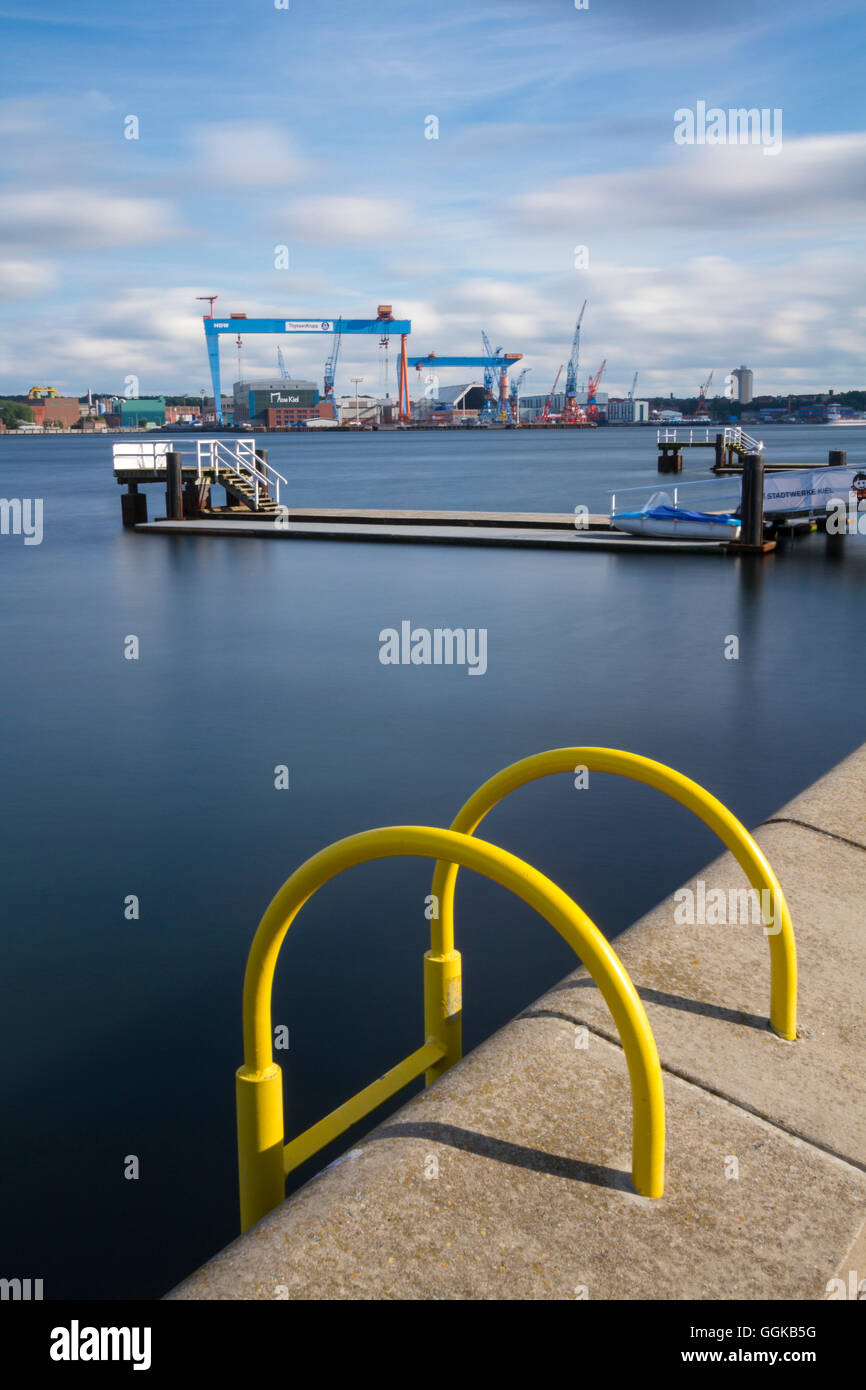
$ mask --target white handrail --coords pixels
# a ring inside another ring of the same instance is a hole
[[[758,441],[746,433],[740,426],[735,427],[726,427],[724,433],[724,443],[744,452],[760,452],[763,448],[763,441]]]
[[[218,439],[196,440],[197,456],[197,476],[201,478],[202,465],[213,468],[216,475],[221,466],[241,476],[248,475],[253,483],[255,506],[258,507],[260,485],[264,487],[265,493],[270,496],[272,487],[275,502],[279,505],[281,483],[288,483],[285,477],[259,456],[254,440],[235,440],[232,447]]]
[[[695,442],[693,429],[689,429],[689,434],[688,441],[680,440],[677,428],[666,427],[664,430],[657,428],[657,444],[668,443],[672,444],[689,442],[690,444]],[[711,443],[709,427],[705,427],[705,441],[698,440],[697,443]]]
[[[247,476],[252,484],[257,508],[261,488],[280,505],[280,484],[287,484],[287,479],[271,465],[259,456],[254,439],[235,439],[228,443],[216,438],[204,439],[197,438],[194,442],[197,481],[202,482],[203,469],[212,469],[216,481],[221,466],[241,476]],[[185,447],[180,443],[162,438],[158,440],[133,440],[113,444],[113,464],[115,473],[142,469],[156,471],[165,467],[165,454],[175,452],[189,456],[192,451],[189,442]]]

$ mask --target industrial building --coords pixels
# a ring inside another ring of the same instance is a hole
[[[416,423],[458,423],[465,419],[477,418],[483,409],[485,397],[485,387],[480,383],[473,382],[465,384],[438,388],[435,395],[425,395],[412,402],[412,415]]]
[[[608,398],[607,419],[609,424],[638,424],[649,423],[649,402],[645,400],[623,399]]]
[[[183,406],[171,405],[166,405],[166,425],[185,424],[197,424],[201,422],[202,410],[201,406],[185,404]]]
[[[28,399],[27,404],[33,413],[34,423],[41,427],[59,425],[68,428],[77,424],[82,412],[78,399],[61,397],[55,393],[50,397]]]
[[[346,425],[358,424],[363,425],[378,425],[380,418],[380,410],[378,398],[372,395],[360,394],[344,395],[339,398],[337,404],[337,412],[340,423]]]
[[[156,398],[136,398],[119,401],[120,428],[140,428],[143,421],[148,425],[162,426],[165,422],[166,414],[165,397]]]
[[[234,412],[234,424],[255,423],[279,429],[301,424],[308,418],[319,418],[319,393],[314,381],[281,378],[235,382],[233,388]]]

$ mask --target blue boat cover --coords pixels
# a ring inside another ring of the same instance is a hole
[[[614,524],[619,518],[637,518],[657,520],[680,521],[694,521],[706,523],[711,523],[736,527],[741,525],[740,519],[730,514],[714,514],[663,505],[647,510],[615,513],[613,517]]]

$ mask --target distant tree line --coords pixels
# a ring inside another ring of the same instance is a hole
[[[0,418],[8,430],[17,429],[21,423],[33,423],[34,415],[32,409],[21,401],[13,398],[0,400]]]
[[[786,410],[790,400],[792,412],[796,413],[798,406],[808,403],[831,403],[848,406],[857,411],[866,410],[866,390],[850,390],[845,392],[799,393],[755,396],[746,408],[750,413],[762,409],[775,409]],[[684,416],[693,416],[700,403],[700,397],[679,398],[671,395],[648,398],[652,410],[672,410],[681,412]],[[739,402],[731,401],[722,396],[707,397],[705,403],[713,420],[722,421],[738,416],[742,408]]]

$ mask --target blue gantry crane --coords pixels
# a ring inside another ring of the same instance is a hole
[[[203,322],[212,380],[215,413],[220,424],[223,420],[221,396],[221,380],[219,350],[219,339],[225,333],[264,334],[281,335],[291,333],[341,335],[346,333],[371,335],[398,334],[401,340],[399,378],[399,396],[398,419],[407,424],[410,420],[407,356],[407,339],[411,331],[411,321],[395,319],[390,305],[379,305],[376,319],[288,319],[284,318],[250,319],[244,314],[236,313],[217,320],[212,313],[204,316]]]

